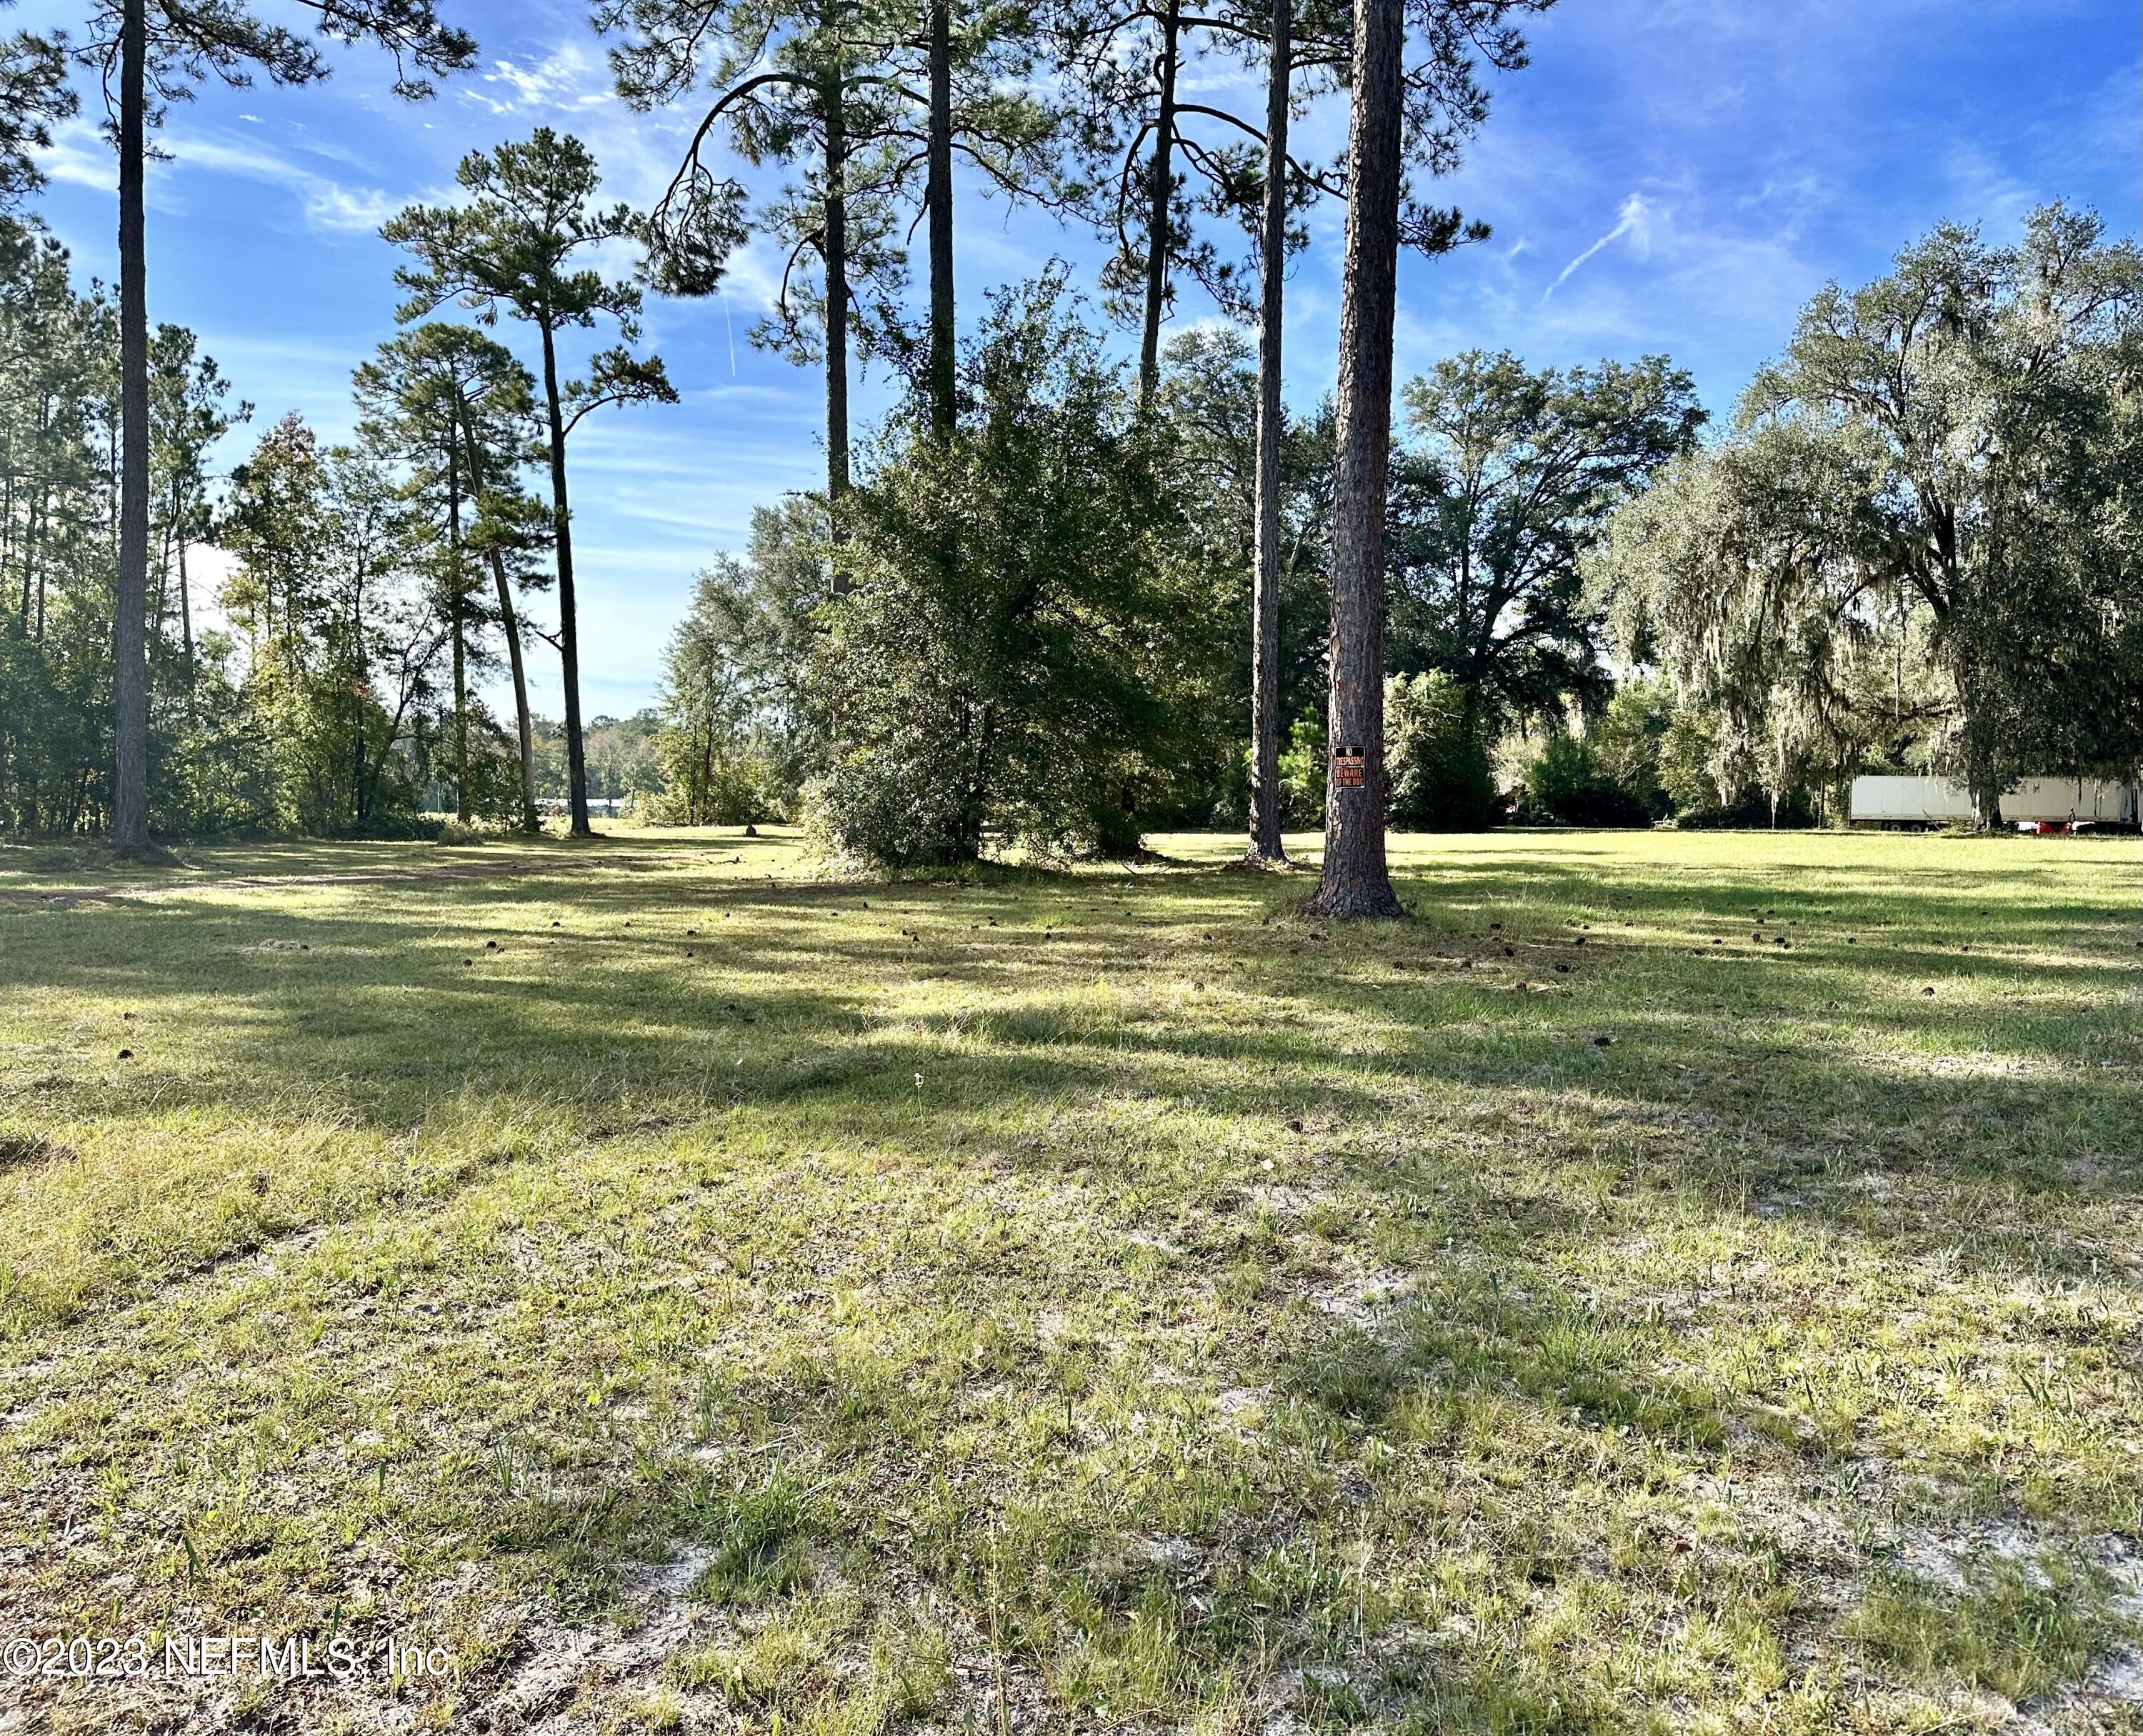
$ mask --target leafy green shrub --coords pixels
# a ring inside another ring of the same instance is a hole
[[[1524,794],[1524,816],[1532,822],[1587,826],[1631,826],[1647,823],[1650,817],[1642,801],[1620,786],[1601,764],[1591,743],[1583,737],[1560,734],[1550,738],[1527,771]]]
[[[968,413],[951,434],[934,433],[913,409],[896,418],[864,477],[844,500],[842,543],[827,551],[850,581],[813,649],[813,692],[831,724],[829,763],[813,790],[814,818],[842,853],[889,868],[939,866],[976,860],[989,838],[1044,854],[1125,853],[1136,848],[1141,813],[1200,753],[1205,699],[1222,671],[1210,635],[1201,631],[1223,576],[1212,555],[1181,535],[1168,431],[1140,414],[1097,339],[1060,307],[1061,277],[999,295],[963,364]]]
[[[1598,777],[1621,794],[1646,822],[1666,819],[1671,805],[1662,780],[1662,751],[1674,713],[1671,694],[1662,683],[1637,680],[1621,685],[1586,737]]]
[[[1443,672],[1431,672],[1388,681],[1385,707],[1385,748],[1390,821],[1396,826],[1418,830],[1462,831],[1485,829],[1493,819],[1497,794],[1488,754],[1464,686]]]
[[[1326,779],[1326,725],[1322,712],[1312,709],[1294,720],[1279,760],[1279,799],[1282,825],[1294,828],[1314,828],[1323,823]]]

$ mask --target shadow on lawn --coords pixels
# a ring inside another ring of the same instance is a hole
[[[1263,1178],[1309,1196],[1330,1181],[1413,1224],[1447,1204],[1466,1245],[1414,1261],[1422,1290],[1359,1324],[1295,1303],[1217,1358],[1227,1377],[1269,1387],[1313,1439],[1351,1440],[1420,1406],[1413,1428],[1458,1427],[1470,1399],[1506,1401],[1540,1441],[1571,1418],[1714,1466],[1733,1396],[1678,1368],[1678,1324],[1570,1291],[1557,1267],[1589,1234],[1582,1194],[1643,1185],[1689,1189],[1730,1214],[1752,1201],[1901,1256],[1942,1243],[1964,1273],[2061,1262],[1977,1215],[1988,1189],[2081,1192],[2070,1158],[2101,1160],[2088,1185],[2124,1205],[2136,1199],[2143,1118],[2135,1076],[2087,1079],[2069,1063],[2103,1026],[2129,961],[2078,958],[2078,933],[2115,935],[2116,911],[2069,898],[2001,925],[2001,944],[2066,954],[2024,975],[2039,1002],[1959,1009],[1939,992],[1991,968],[1946,943],[1960,901],[1927,883],[1796,895],[1726,870],[1673,888],[1534,858],[1403,879],[1425,920],[1408,928],[1325,931],[1274,914],[1274,888],[1205,872],[1140,877],[1128,906],[1090,876],[963,888],[781,885],[610,874],[369,888],[338,908],[294,913],[223,901],[1,913],[0,992],[76,995],[128,1011],[141,1075],[111,1071],[116,1016],[78,1008],[51,1020],[67,1082],[6,1100],[7,1114],[127,1124],[186,1110],[204,1130],[285,1115],[399,1135],[457,1100],[536,1120],[565,1107],[557,1144],[484,1152],[422,1197],[428,1210],[525,1157],[566,1170],[579,1143],[646,1129],[680,1145],[732,1116],[808,1151],[838,1139],[914,1158],[941,1190],[1093,1168],[1122,1183],[1121,1210],[1240,1224]],[[1094,1595],[1104,1635],[1128,1645],[1165,1615],[1196,1668],[1348,1655],[1342,1625],[1309,1644],[1319,1598],[1271,1564],[1356,1534],[1354,1496],[1286,1486],[1212,1527],[1261,1601],[1194,1600],[1159,1572],[1109,1566],[1144,1515],[1130,1501],[1068,1521],[1049,1558]],[[928,1368],[791,1369],[737,1397],[794,1439],[843,1442],[856,1477],[826,1535],[867,1536],[886,1511],[928,1512],[935,1442],[999,1398],[1055,1417],[1042,1358],[974,1366],[964,1312]],[[515,1549],[600,1574],[688,1535],[725,1539],[735,1503],[704,1468],[651,1476],[616,1460],[545,1502],[486,1491],[465,1553]],[[1547,1729],[1611,1726],[1614,1709],[1482,1647],[1452,1661],[1382,1662],[1376,1709]],[[1010,1570],[971,1511],[923,1573],[972,1605]],[[546,1315],[542,1333],[614,1343],[618,1312],[669,1293],[623,1282],[585,1318]],[[1932,1052],[1982,1051],[2066,1071],[1975,1077],[1905,1070],[1922,1039]],[[1828,1183],[1873,1168],[1943,1184],[1908,1212]],[[1176,1253],[1193,1290],[1225,1282],[1243,1250],[1221,1228]],[[933,1268],[903,1275],[918,1304],[967,1293],[977,1263],[941,1246]],[[1752,906],[1801,921],[1789,954],[1747,942]],[[204,1049],[163,1067],[160,1024],[182,1017],[206,1027]],[[504,1238],[474,1255],[508,1301],[527,1281]],[[1482,983],[1513,944],[1542,996]],[[1037,1659],[1062,1610],[1038,1583],[1028,1604]],[[887,1008],[925,973],[963,1005]],[[10,1210],[35,1210],[38,1175],[0,1176]],[[857,1330],[897,1344],[891,1298]],[[1508,1137],[1523,1145],[1524,1175],[1483,1149]],[[476,1310],[426,1333],[493,1330]],[[640,1257],[654,1279],[671,1252],[651,1239]],[[1592,1567],[1542,1559],[1538,1573],[1583,1577]],[[1335,1452],[1291,1469],[1337,1479]],[[897,1573],[917,1539],[885,1535]],[[812,1233],[865,1234],[864,1214]],[[787,1257],[819,1283],[814,1246]],[[1924,1008],[1891,991],[1937,986]]]
[[[1804,925],[1791,952],[1732,943],[1690,962],[1690,947],[1749,920],[1745,896],[1641,898],[1576,873],[1510,888],[1499,875],[1446,875],[1416,926],[1332,933],[1293,920],[1255,927],[1272,908],[1219,875],[1176,876],[1137,888],[1176,908],[1128,922],[1076,880],[1062,891],[690,883],[650,912],[647,886],[630,878],[537,888],[521,882],[438,888],[444,903],[409,908],[398,888],[369,893],[389,918],[248,911],[233,907],[21,915],[0,984],[141,1000],[214,994],[236,1002],[259,1037],[238,1060],[297,1082],[349,1035],[385,1036],[418,1071],[457,1072],[509,1095],[528,1082],[514,1054],[456,1056],[502,1028],[546,1063],[599,1047],[636,1080],[673,1081],[661,1046],[764,1022],[800,1040],[852,1038],[874,1021],[878,992],[928,978],[986,1004],[922,1021],[925,1028],[961,1023],[1009,1046],[1129,1047],[1177,1061],[1235,1058],[1256,1067],[1307,1066],[1298,1033],[1215,1018],[1201,1025],[1180,1002],[1180,973],[1208,967],[1217,987],[1269,994],[1290,1015],[1319,1010],[1385,1038],[1384,1083],[1425,1076],[1469,1086],[1591,1084],[1596,1061],[1567,1046],[1576,1025],[1616,1034],[1642,1057],[1648,1036],[1687,1046],[1691,1024],[1764,1016],[1900,1041],[1927,1036],[2004,1055],[2074,1059],[2075,1015],[2031,1005],[1959,1012],[1939,991],[2013,966],[1934,943],[1902,945],[1856,913],[1831,915],[1825,926],[1858,935],[1859,951]],[[1035,1004],[1032,991],[1068,966],[1106,975],[1126,993],[1178,997],[1167,1012],[1193,1028],[1157,1031],[1148,1016],[1082,1028],[1077,1013]],[[2132,967],[2111,956],[2103,963],[2034,964],[2025,982],[2037,993],[2108,992]],[[2081,904],[2041,910],[2002,942],[2056,949],[2083,925],[2116,926],[2109,909]],[[492,913],[547,893],[571,902],[567,929],[500,926]],[[1928,1006],[1869,1004],[1861,978],[1879,957],[1887,982],[1937,987]],[[1685,928],[1675,938],[1626,942],[1603,925],[1581,951],[1565,922],[1596,918]],[[1519,1060],[1470,1054],[1453,1015],[1532,1048]],[[1458,978],[1461,957],[1542,982],[1553,994],[1519,1002],[1506,983]],[[844,932],[867,899],[871,917],[933,922],[920,941]],[[1779,1040],[1761,1032],[1730,1034],[1705,1061],[1735,1061],[1779,1052]],[[585,934],[586,912],[638,912],[638,931]],[[1828,1069],[1842,1062],[1797,1030],[1785,1046]],[[1923,917],[1938,902],[1892,893],[1886,908]],[[366,1103],[354,1077],[344,1107],[361,1115],[397,1110]],[[392,999],[379,1019],[354,1017],[367,996]],[[745,987],[707,981],[716,971],[770,979]]]
[[[2071,1160],[2094,1162],[2097,1191],[2136,1196],[2143,1112],[2135,1078],[2049,1077],[2037,1063],[2075,1061],[2086,997],[2111,996],[2120,964],[2035,965],[2027,986],[2061,1002],[1957,1010],[1940,992],[1991,967],[1936,942],[1955,901],[1932,892],[1756,893],[1742,880],[1675,890],[1531,861],[1406,881],[1424,920],[1400,928],[1328,929],[1275,914],[1270,888],[1210,871],[1142,876],[1128,889],[1077,875],[973,887],[762,884],[695,877],[654,885],[636,875],[365,888],[342,912],[300,913],[185,902],[17,915],[0,984],[115,1001],[139,1016],[120,1031],[135,1060],[55,1074],[12,1112],[109,1119],[186,1107],[212,1124],[272,1110],[404,1133],[453,1100],[541,1120],[562,1107],[582,1138],[743,1110],[797,1117],[801,1127],[935,1159],[997,1150],[1024,1165],[1094,1163],[1096,1126],[1136,1117],[1147,1140],[1102,1139],[1102,1165],[1196,1186],[1200,1169],[1246,1170],[1278,1153],[1298,1170],[1366,1180],[1399,1138],[1413,1159],[1469,1164],[1477,1136],[1453,1105],[1504,1110],[1528,1140],[1613,1184],[1634,1174],[1808,1218],[1858,1237],[1886,1234],[1885,1214],[1864,1194],[1816,1183],[1873,1169],[2028,1190],[2071,1191]],[[2114,931],[2111,911],[2074,901],[2003,926],[2004,944],[2061,949],[2081,929]],[[1882,1057],[1926,1040],[2037,1067],[1993,1077],[1911,1071]],[[161,1067],[159,1023],[173,1016],[221,1024],[213,1066]],[[1802,919],[1785,953],[1746,942],[1751,908]],[[1868,970],[1939,989],[1927,1006],[1872,998]],[[963,1005],[888,1011],[883,997],[924,980]],[[2012,1236],[1962,1236],[1967,1264],[2013,1260]],[[1154,1107],[1185,1112],[1190,1149],[1151,1140]],[[1492,968],[1554,985],[1541,994],[1484,981]],[[1900,1216],[1895,1233],[1922,1240],[1946,1229]],[[530,903],[563,911],[553,930]]]

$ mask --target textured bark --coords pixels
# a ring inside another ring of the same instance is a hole
[[[957,420],[953,251],[953,125],[949,32],[949,0],[932,0],[929,19],[929,81],[927,147],[930,314],[928,366],[930,411],[933,429],[941,435],[951,433]]]
[[[43,636],[45,585],[44,569],[41,556],[46,542],[50,515],[49,484],[41,477],[38,492],[26,541],[25,592],[27,596],[31,571],[36,573],[36,639],[42,642]],[[40,410],[40,434],[44,433],[47,427],[43,408]]]
[[[463,545],[460,506],[460,471],[458,455],[450,450],[448,458],[450,612],[453,640],[453,666],[456,739],[457,819],[466,824],[472,818],[468,792],[468,730],[466,633],[466,616],[463,584]]]
[[[1159,332],[1167,292],[1168,223],[1172,188],[1172,166],[1180,31],[1180,0],[1169,0],[1164,17],[1158,115],[1149,182],[1148,244],[1138,389],[1141,408],[1150,407],[1157,389],[1159,375]]]
[[[826,101],[824,215],[823,255],[825,275],[824,320],[829,497],[836,501],[847,492],[850,482],[847,364],[849,301],[845,195],[846,136],[843,81],[838,71],[828,81]]]
[[[187,568],[188,541],[182,534],[177,548],[177,577],[182,639],[182,658],[189,718],[192,716],[192,705],[196,686],[195,650],[191,616],[190,586]]]
[[[1252,764],[1250,862],[1284,863],[1279,803],[1279,702],[1280,444],[1283,421],[1281,394],[1289,101],[1291,72],[1291,0],[1273,0],[1269,49],[1265,200],[1261,232],[1261,299],[1259,346],[1259,394],[1255,466],[1253,603]]]
[[[145,621],[149,532],[149,424],[147,329],[145,282],[144,172],[146,0],[124,0],[121,34],[119,142],[120,192],[121,465],[114,654],[115,781],[110,840],[120,850],[137,851],[147,843],[147,708]]]
[[[1348,164],[1349,208],[1343,279],[1331,601],[1329,746],[1357,748],[1364,757],[1364,779],[1358,788],[1328,787],[1324,863],[1312,913],[1335,917],[1398,917],[1404,914],[1390,883],[1386,857],[1383,747],[1384,517],[1388,479],[1399,190],[1403,0],[1355,0],[1353,97]]]
[[[834,513],[833,540],[836,547],[830,585],[835,597],[847,596],[852,582],[837,548],[843,538],[838,510],[850,485],[848,387],[849,294],[845,193],[846,141],[844,79],[837,66],[828,79],[825,98],[825,171],[823,250],[825,284],[824,319],[825,343],[828,501]]]
[[[569,774],[570,833],[573,837],[591,837],[579,686],[576,598],[566,460],[566,440],[560,399],[553,333],[547,320],[542,323],[543,375],[547,418],[556,559],[560,611],[560,646]]]

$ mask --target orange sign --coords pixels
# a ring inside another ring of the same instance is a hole
[[[1365,762],[1363,749],[1358,746],[1344,746],[1334,749],[1331,758],[1331,780],[1334,788],[1357,789],[1365,787]]]

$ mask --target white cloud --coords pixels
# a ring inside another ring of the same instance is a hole
[[[1542,299],[1547,300],[1581,266],[1612,243],[1626,236],[1633,237],[1635,249],[1641,258],[1649,251],[1653,209],[1640,192],[1631,192],[1618,208],[1618,222],[1571,261],[1544,293]]]
[[[537,60],[500,57],[478,75],[478,83],[488,89],[460,87],[462,97],[498,116],[547,114],[598,107],[616,102],[606,63],[582,42],[567,40]]]
[[[379,188],[349,185],[298,163],[260,144],[223,135],[175,131],[162,141],[171,160],[159,170],[163,174],[193,170],[230,175],[284,188],[297,198],[308,225],[332,232],[370,233],[392,215],[402,203]]]
[[[116,157],[92,122],[79,116],[54,128],[52,146],[34,154],[39,167],[50,180],[108,192],[116,188]]]

